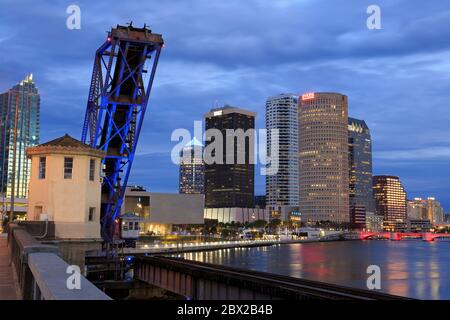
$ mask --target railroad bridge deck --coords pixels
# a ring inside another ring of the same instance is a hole
[[[258,300],[286,299],[305,300],[313,299],[332,300],[395,300],[408,298],[396,296],[375,291],[352,288],[331,284],[256,271],[192,261],[176,258],[154,256],[152,257],[137,257],[135,267],[135,278],[193,300],[237,300],[241,299]]]

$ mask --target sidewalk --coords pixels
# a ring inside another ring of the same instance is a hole
[[[18,293],[18,289],[14,279],[12,266],[10,264],[9,249],[8,251],[6,234],[0,234],[0,300],[16,300],[20,299]]]

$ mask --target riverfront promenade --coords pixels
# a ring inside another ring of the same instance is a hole
[[[20,300],[18,284],[15,280],[12,266],[10,264],[10,260],[9,251],[7,245],[7,239],[5,234],[0,234],[0,300]]]
[[[313,239],[311,240],[303,239],[301,240],[245,240],[227,241],[182,243],[174,244],[138,244],[137,248],[125,248],[123,251],[124,254],[160,254],[175,253],[190,252],[226,249],[252,247],[269,246],[281,244],[303,243],[323,241],[330,241],[325,239]]]

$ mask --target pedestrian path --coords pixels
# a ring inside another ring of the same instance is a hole
[[[7,241],[6,234],[0,234],[0,300],[19,300],[18,288],[14,278],[12,266],[10,264],[9,250],[7,246]]]

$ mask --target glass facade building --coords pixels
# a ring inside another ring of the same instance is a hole
[[[267,206],[273,207],[284,206],[299,206],[299,190],[298,127],[298,95],[290,94],[282,94],[267,99],[266,106],[267,150],[267,155],[269,155],[275,144],[278,150],[278,169],[276,174],[266,174],[266,192]],[[272,141],[271,132],[273,129],[278,130],[278,141]]]
[[[31,74],[22,81],[6,92],[0,95],[0,162],[1,190],[7,197],[11,196],[12,191],[13,175],[14,149],[16,154],[15,168],[14,191],[15,197],[22,198],[27,197],[28,191],[28,185],[30,170],[30,161],[26,156],[26,148],[39,145],[40,121],[40,96]],[[14,137],[16,133],[16,140]]]
[[[180,164],[179,187],[179,193],[184,194],[204,194],[204,168],[205,170],[203,159],[203,145],[194,137],[182,150],[180,156]]]
[[[364,212],[375,213],[375,203],[373,198],[372,181],[372,144],[370,131],[365,121],[352,118],[348,118],[348,125],[349,165],[349,196],[351,217],[353,222],[357,218],[351,216],[356,213],[361,211],[361,207],[364,207]],[[360,213],[359,223],[361,226],[365,226],[365,221],[362,221],[362,214]]]
[[[204,115],[205,119],[206,138],[205,145],[205,156],[210,150],[216,161],[208,161],[205,157],[205,208],[250,208],[254,207],[254,176],[255,158],[254,160],[255,119],[256,113],[241,109],[228,106],[212,110]],[[208,138],[208,134],[213,134],[220,132],[220,137],[214,137]],[[239,137],[235,136],[240,132],[244,134]]]

